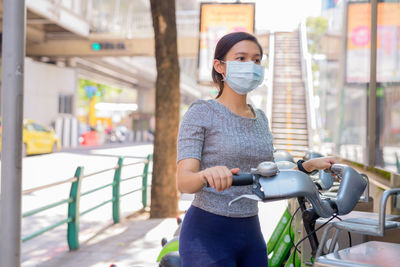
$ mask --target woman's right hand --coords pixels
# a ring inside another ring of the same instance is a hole
[[[210,187],[215,188],[217,192],[219,192],[230,188],[232,184],[232,178],[233,174],[237,174],[240,170],[239,168],[234,168],[230,170],[225,166],[217,166],[209,168],[202,170],[201,172],[201,176],[200,176],[203,181],[204,184],[209,183]]]

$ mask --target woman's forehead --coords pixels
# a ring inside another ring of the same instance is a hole
[[[256,43],[252,41],[248,40],[244,40],[237,43],[229,50],[228,55],[247,55],[254,56],[258,55],[261,56],[260,51],[260,49]]]

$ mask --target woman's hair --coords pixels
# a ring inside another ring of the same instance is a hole
[[[221,38],[218,42],[215,49],[214,59],[224,60],[226,55],[233,46],[237,43],[241,41],[246,40],[253,41],[259,47],[261,56],[263,53],[262,48],[255,36],[245,32],[234,32],[226,35]],[[218,94],[215,98],[219,98],[222,94],[224,86],[223,76],[215,70],[213,66],[212,73],[212,78],[215,83],[219,86],[219,90]]]

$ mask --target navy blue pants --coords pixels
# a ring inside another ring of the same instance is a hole
[[[242,218],[234,218],[216,215],[208,212],[196,207],[191,206],[187,212],[183,221],[179,239],[179,251],[182,267],[210,266],[233,267],[268,267],[267,249],[261,231],[258,216]]]

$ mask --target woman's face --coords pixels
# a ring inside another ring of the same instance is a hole
[[[228,52],[225,57],[224,61],[239,61],[243,62],[252,61],[256,64],[261,64],[262,55],[259,48],[257,44],[252,41],[248,40],[244,40],[235,44]],[[226,75],[226,64],[222,63],[220,60],[214,59],[214,66],[217,72]]]
[[[226,61],[241,61],[245,62],[248,61],[252,61],[257,64],[260,64],[262,55],[260,54],[260,50],[256,43],[252,41],[246,40],[244,40],[237,43],[230,49],[226,55],[225,60]]]

